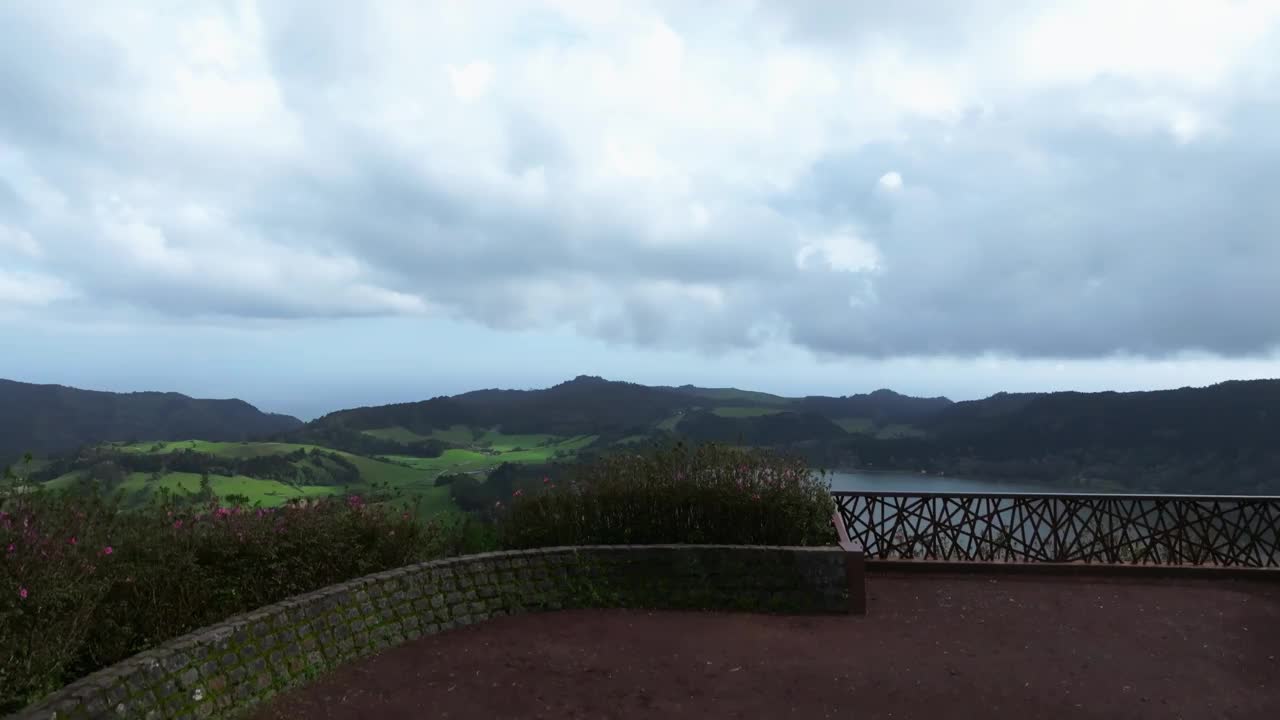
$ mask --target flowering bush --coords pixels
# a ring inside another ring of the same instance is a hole
[[[185,632],[288,597],[352,578],[451,552],[446,528],[416,522],[416,514],[390,504],[376,506],[360,496],[305,501],[274,509],[211,504],[194,506],[165,496],[141,510],[123,510],[116,499],[101,496],[48,492],[13,484],[0,490],[0,713],[11,711],[68,682]]]
[[[499,535],[504,546],[514,548],[564,545],[688,543],[790,545],[822,545],[836,541],[830,519],[835,509],[828,481],[813,474],[803,461],[760,450],[742,450],[709,444],[694,448],[678,443],[646,455],[618,454],[581,467],[568,482],[545,481],[540,488],[516,493],[499,515]]]

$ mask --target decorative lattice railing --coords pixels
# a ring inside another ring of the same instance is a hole
[[[861,544],[867,560],[912,560],[974,562],[1073,563],[1179,566],[1188,565],[1248,568],[1280,568],[1280,497],[1006,493],[866,492],[832,492],[852,542]]]

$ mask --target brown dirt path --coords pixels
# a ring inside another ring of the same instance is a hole
[[[344,667],[313,684],[277,698],[254,715],[258,720],[396,718],[621,718],[1012,718],[1160,718],[1280,718],[1280,586],[1223,581],[1145,582],[1110,580],[877,575],[868,578],[869,606],[867,617],[788,617],[739,614],[587,610],[508,617],[426,638]]]

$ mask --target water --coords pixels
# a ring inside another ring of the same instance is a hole
[[[1000,482],[977,480],[903,472],[832,472],[827,475],[833,491],[914,492],[976,492],[983,493],[1036,492],[1061,492],[1060,489],[1030,483]]]
[[[870,555],[954,560],[1083,561],[1137,561],[1163,563],[1193,562],[1254,567],[1276,567],[1280,562],[1280,549],[1276,543],[1280,504],[1266,500],[1139,498],[1114,500],[1088,497],[1039,499],[1026,502],[1013,499],[905,498],[872,496],[848,498],[845,515],[851,537],[861,543]],[[827,475],[833,491],[965,493],[1059,493],[1072,491],[1026,482],[997,482],[904,472],[834,472]]]

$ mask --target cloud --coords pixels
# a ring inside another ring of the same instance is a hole
[[[620,344],[719,351],[781,339],[825,356],[972,356],[995,352],[1027,357],[1169,356],[1189,350],[1247,357],[1280,343],[1279,211],[1272,199],[1280,183],[1279,76],[1271,60],[1280,50],[1275,2],[1197,3],[1173,13],[1157,3],[1058,2],[1011,10],[1006,3],[755,3],[699,7],[677,2],[379,3],[240,2],[148,13],[53,3],[6,5],[0,17],[14,41],[0,48],[0,269],[5,298],[36,317],[75,302],[187,318],[438,317],[505,329],[563,329]]]
[[[889,171],[879,177],[878,185],[886,190],[891,191],[901,190],[903,183],[902,175],[896,171]]]
[[[74,292],[67,283],[58,278],[35,273],[6,271],[0,268],[0,309],[8,310],[15,306],[41,306],[74,296]]]
[[[465,101],[474,100],[482,96],[487,92],[492,79],[493,72],[491,66],[483,62],[473,62],[460,67],[449,66],[450,79],[455,95]]]

